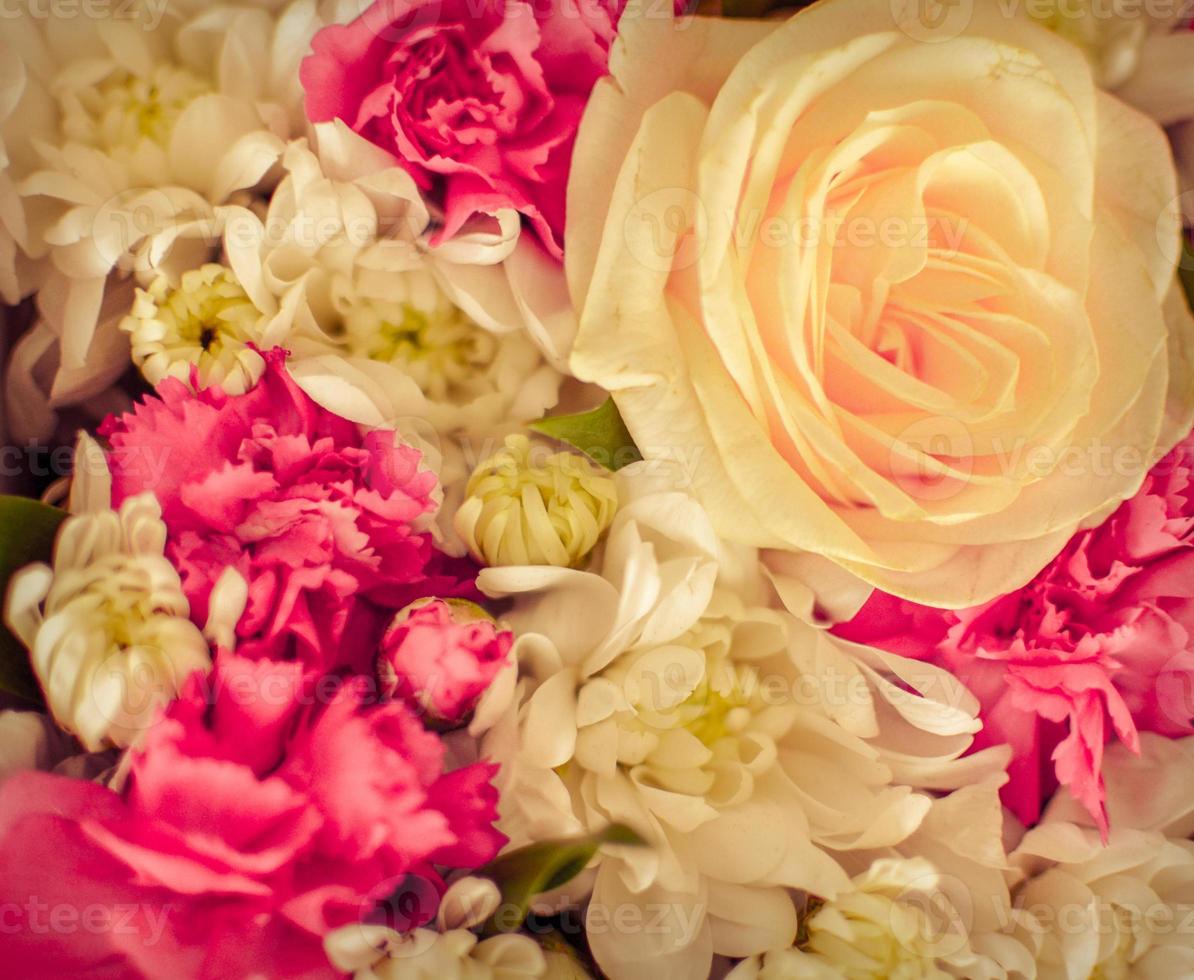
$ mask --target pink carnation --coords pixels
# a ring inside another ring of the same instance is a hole
[[[317,123],[339,118],[370,141],[394,154],[442,207],[445,216],[440,238],[451,238],[473,215],[511,208],[523,214],[554,257],[562,254],[566,181],[577,128],[592,86],[606,71],[608,52],[624,0],[380,0],[348,25],[330,25],[317,34],[301,70],[308,116]]]
[[[974,748],[1006,743],[1014,750],[1003,801],[1026,823],[1033,823],[1058,784],[1066,786],[1106,833],[1105,792],[1100,770],[1104,743],[1115,736],[1136,752],[1140,729],[1178,738],[1194,730],[1194,439],[1184,441],[1147,476],[1140,491],[1099,527],[1076,535],[1057,558],[1024,588],[986,605],[957,612],[929,609],[877,592],[854,620],[836,629],[837,634],[909,656],[932,660],[956,674],[981,700],[984,727]]]
[[[212,589],[227,566],[235,567],[250,585],[247,607],[238,624],[238,651],[245,655],[300,659],[317,671],[346,665],[361,673],[370,673],[378,641],[393,610],[429,593],[454,594],[464,588],[419,526],[429,512],[436,476],[420,469],[421,455],[387,430],[362,434],[356,425],[317,406],[295,383],[284,367],[285,351],[267,353],[265,374],[245,395],[228,396],[217,386],[194,392],[177,380],[167,379],[129,415],[109,417],[99,431],[110,439],[114,506],[129,496],[151,490],[160,501],[168,533],[167,555],[178,568],[195,623],[205,623]]]
[[[96,784],[35,772],[17,774],[0,785],[0,906],[31,916],[44,906],[91,909],[96,921],[106,915],[117,927],[54,931],[23,920],[5,938],[5,970],[19,976],[145,976],[162,977],[333,976],[322,949],[322,936],[339,925],[371,918],[399,890],[415,903],[398,902],[399,925],[409,927],[432,916],[441,886],[438,868],[474,868],[493,858],[506,839],[493,828],[497,802],[490,765],[476,764],[444,774],[444,747],[401,702],[370,706],[363,677],[331,689],[304,681],[300,665],[248,660],[220,653],[210,699],[198,674],[131,757],[131,770],[123,795]]]
[[[459,723],[467,716],[504,664],[513,642],[513,634],[499,629],[491,620],[474,618],[464,621],[454,615],[452,607],[442,600],[434,600],[399,616],[384,637],[377,667],[383,695],[402,699],[418,709],[428,710],[437,720],[451,724]]]

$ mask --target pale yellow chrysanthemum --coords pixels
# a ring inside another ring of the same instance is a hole
[[[731,973],[728,980],[949,980],[953,977],[975,975],[966,971],[977,961],[958,913],[942,900],[938,888],[938,874],[928,861],[915,859],[879,859],[853,880],[853,887],[828,903],[813,903],[804,924],[806,939],[797,947],[769,952],[765,956],[748,958]]]
[[[131,313],[122,320],[120,328],[130,336],[133,359],[147,380],[155,385],[170,376],[188,382],[193,366],[197,368],[202,386],[219,383],[229,394],[241,394],[255,383],[265,366],[262,357],[247,345],[253,340],[261,315],[228,268],[215,263],[208,263],[199,268],[185,272],[176,288],[165,276],[158,276],[147,289],[138,289]]]
[[[617,490],[612,476],[577,454],[565,452],[551,453],[520,435],[507,436],[504,448],[479,465],[468,482],[466,500],[457,513],[455,527],[475,558],[489,565],[537,565],[576,566],[582,563],[612,521],[617,507]]]
[[[548,975],[548,960],[538,943],[527,935],[505,934],[480,940],[472,930],[499,908],[502,895],[491,880],[466,876],[454,882],[443,896],[436,918],[436,929],[420,928],[401,934],[383,925],[351,924],[329,933],[323,942],[330,962],[339,972],[351,974],[354,980],[532,980]]]
[[[373,299],[358,297],[344,303],[341,311],[340,338],[350,356],[359,356],[400,367],[432,401],[442,402],[481,394],[488,370],[497,353],[500,338],[480,327],[449,299],[427,271],[413,270],[395,276],[389,297]]]
[[[209,646],[201,631],[192,623],[177,571],[162,554],[167,532],[152,493],[126,499],[119,511],[103,510],[69,517],[59,532],[52,567],[41,563],[24,568],[12,580],[4,616],[15,634],[29,647],[33,669],[44,691],[48,706],[59,726],[74,734],[88,751],[130,744],[154,719],[159,708],[173,698],[192,671],[210,668]]]

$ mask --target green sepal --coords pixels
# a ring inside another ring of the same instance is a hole
[[[603,467],[613,471],[643,459],[611,396],[599,407],[588,412],[544,418],[529,425],[532,430],[575,448]]]
[[[585,837],[537,842],[504,854],[474,874],[496,882],[502,896],[502,902],[498,909],[482,926],[482,934],[487,936],[516,931],[523,926],[535,897],[563,886],[582,872],[602,845],[644,846],[645,842],[635,832],[624,826],[613,824],[597,834]]]

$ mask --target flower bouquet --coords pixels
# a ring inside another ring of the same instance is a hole
[[[428,980],[861,980],[1194,978],[1194,253],[1194,11],[1175,0],[210,0],[11,0],[0,9],[0,431],[0,972],[10,977]]]

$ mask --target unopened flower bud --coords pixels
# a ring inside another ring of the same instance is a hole
[[[456,515],[456,530],[477,559],[491,566],[546,565],[574,567],[581,565],[612,521],[617,508],[617,490],[613,477],[580,455],[568,452],[542,453],[524,435],[507,436],[504,448],[479,465],[468,482],[467,498]]]
[[[128,746],[155,718],[158,710],[175,696],[191,672],[210,668],[209,644],[188,617],[189,609],[177,572],[163,554],[166,533],[157,500],[148,493],[126,499],[118,512],[109,510],[72,516],[62,526],[56,543],[53,568],[42,563],[29,566],[14,575],[5,611],[8,624],[29,649],[34,670],[54,719],[89,751]]]
[[[436,720],[452,724],[462,721],[471,711],[507,660],[514,637],[509,631],[501,630],[480,606],[459,600],[430,599],[412,604],[398,614],[384,636],[377,664],[377,672],[382,693],[405,701],[417,710],[426,711]]]

